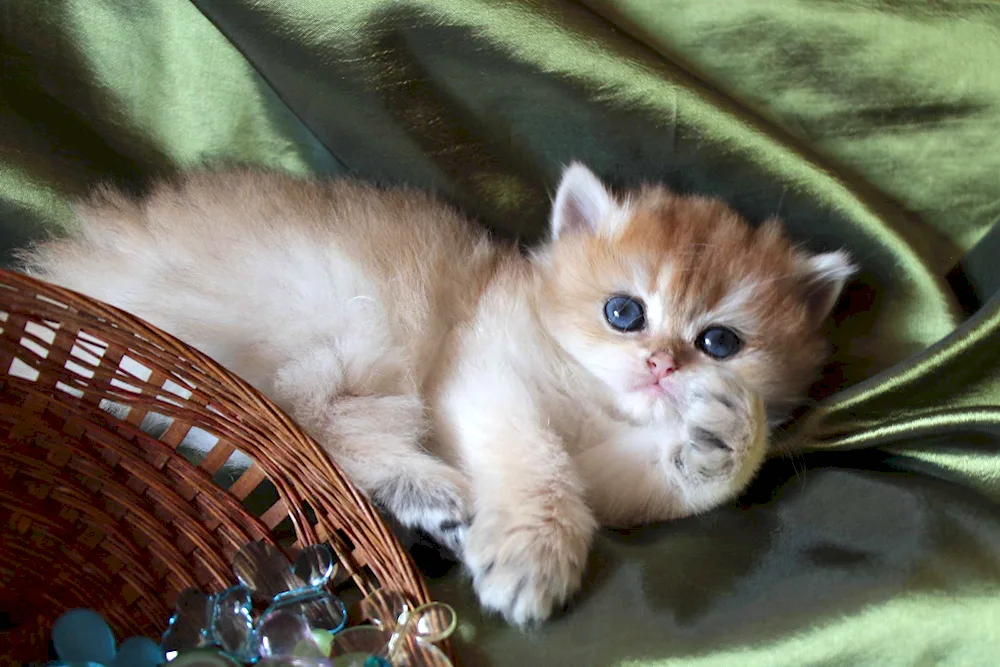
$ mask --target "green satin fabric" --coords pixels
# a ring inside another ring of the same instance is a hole
[[[791,455],[773,460],[743,500],[705,516],[599,538],[584,592],[570,611],[534,633],[522,634],[477,613],[469,588],[456,571],[433,579],[436,593],[460,609],[463,663],[471,665],[840,665],[995,664],[1000,654],[1000,325],[1000,238],[989,232],[1000,211],[1000,5],[969,0],[948,3],[804,0],[591,0],[583,4],[537,0],[48,0],[7,0],[0,13],[0,242],[4,252],[69,225],[67,201],[108,178],[140,191],[148,177],[205,162],[255,163],[302,173],[342,173],[433,188],[496,230],[531,242],[544,234],[547,205],[562,164],[580,158],[617,185],[660,179],[681,190],[722,196],[754,221],[778,213],[802,242],[817,249],[846,246],[864,267],[835,313],[835,360],[815,390],[820,402],[781,438]],[[966,276],[950,270],[965,256]]]

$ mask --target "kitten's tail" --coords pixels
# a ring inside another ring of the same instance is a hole
[[[76,203],[73,207],[75,218],[70,229],[62,236],[48,239],[17,252],[15,256],[15,268],[26,274],[88,295],[99,300],[127,309],[128,295],[133,294],[163,269],[164,258],[147,226],[143,206],[109,185],[97,189],[91,197]]]

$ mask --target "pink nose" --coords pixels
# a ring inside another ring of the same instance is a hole
[[[650,373],[654,376],[656,380],[660,380],[677,370],[677,365],[673,357],[669,354],[662,352],[656,352],[648,358],[647,363]]]

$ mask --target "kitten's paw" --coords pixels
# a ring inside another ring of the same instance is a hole
[[[735,497],[751,480],[764,460],[767,444],[766,413],[762,399],[734,375],[720,371],[708,376],[692,388],[690,401],[684,414],[685,442],[676,454],[674,463],[692,509],[707,509]]]
[[[467,485],[463,475],[442,463],[439,468],[425,470],[418,474],[398,475],[382,486],[374,495],[375,502],[393,514],[403,525],[422,530],[439,544],[449,549],[456,555],[461,555],[468,527],[469,518]]]
[[[579,588],[596,524],[588,508],[581,502],[565,503],[558,514],[545,507],[536,512],[529,507],[519,506],[477,512],[466,539],[464,562],[473,576],[475,589],[484,608],[501,612],[508,622],[523,627],[534,625],[547,619],[556,608],[564,605]]]

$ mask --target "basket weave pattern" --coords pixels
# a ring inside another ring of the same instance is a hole
[[[64,610],[85,605],[105,614],[119,638],[139,633],[155,637],[164,629],[178,592],[191,585],[214,592],[234,583],[229,560],[238,548],[250,540],[274,541],[276,528],[290,520],[295,538],[289,556],[301,545],[329,541],[343,565],[337,591],[355,587],[365,594],[379,586],[402,591],[418,604],[431,601],[425,583],[410,558],[373,507],[328,459],[319,446],[264,396],[202,354],[131,315],[80,295],[13,272],[0,271],[0,600],[0,609],[14,629],[0,630],[0,645],[8,644],[12,663],[45,660],[51,623]],[[176,449],[193,427],[219,438],[217,444],[196,466]],[[226,489],[212,478],[237,449],[250,457],[255,464]],[[279,500],[255,517],[242,503],[258,486],[271,482]],[[174,420],[158,440],[146,435],[138,426],[150,411]],[[125,420],[114,418],[99,406],[104,399],[130,407]]]

